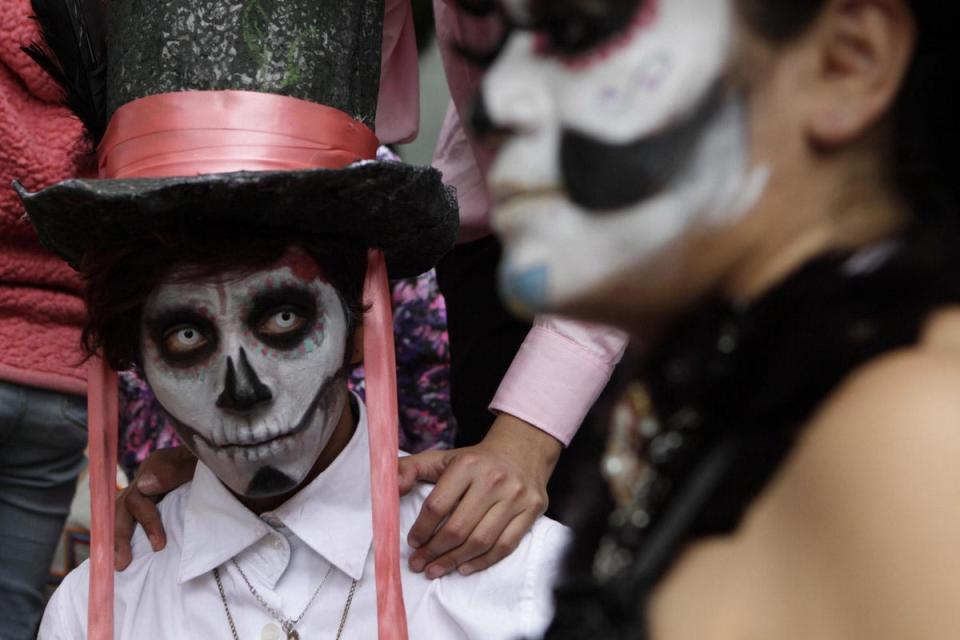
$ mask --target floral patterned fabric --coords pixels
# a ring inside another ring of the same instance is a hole
[[[395,281],[393,287],[394,325],[396,342],[400,445],[403,450],[414,453],[430,449],[444,449],[452,446],[455,425],[450,406],[449,389],[449,353],[445,305],[438,289],[434,273],[430,271],[418,277]],[[154,450],[177,445],[179,441],[161,408],[147,385],[137,373],[131,371],[120,374],[121,441],[119,462],[127,474],[132,477],[140,463]],[[350,373],[350,388],[363,397],[363,369],[359,367]]]

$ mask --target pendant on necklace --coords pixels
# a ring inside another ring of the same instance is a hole
[[[291,630],[287,633],[287,640],[300,640],[300,637],[298,633],[295,629]]]

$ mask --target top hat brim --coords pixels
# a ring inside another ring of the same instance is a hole
[[[222,224],[254,230],[258,228],[324,235],[384,250],[390,278],[412,277],[432,268],[454,244],[458,226],[458,208],[453,190],[443,185],[438,170],[387,161],[367,161],[339,169],[315,169],[292,171],[219,173],[187,177],[119,179],[71,179],[32,194],[14,183],[42,243],[78,270],[87,251],[119,246],[155,232],[189,232],[196,227]]]

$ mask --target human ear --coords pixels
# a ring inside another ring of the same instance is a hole
[[[351,346],[350,365],[358,365],[363,362],[364,348],[364,333],[363,326],[361,323],[354,331],[351,342]]]
[[[909,67],[916,41],[916,22],[906,0],[829,0],[815,27],[815,45],[818,49],[819,64],[808,96],[810,108],[806,116],[806,131],[811,141],[820,148],[834,148],[848,143],[867,132],[891,110]]]

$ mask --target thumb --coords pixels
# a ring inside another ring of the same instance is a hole
[[[452,459],[454,453],[450,451],[428,451],[418,454],[404,457],[399,460],[399,487],[401,496],[405,495],[411,491],[418,482],[436,483]]]

